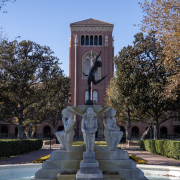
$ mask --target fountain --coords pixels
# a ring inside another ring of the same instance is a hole
[[[56,133],[57,138],[61,144],[61,149],[53,151],[50,155],[50,159],[47,160],[42,164],[42,168],[40,168],[41,165],[25,165],[21,166],[17,165],[13,166],[0,166],[0,179],[29,180],[92,180],[141,180],[154,179],[162,179],[179,178],[178,169],[172,169],[168,172],[169,176],[163,178],[164,172],[159,165],[157,169],[157,167],[145,165],[141,166],[137,166],[135,162],[130,159],[127,152],[117,148],[123,134],[120,129],[116,124],[116,120],[114,116],[116,111],[109,106],[93,105],[93,101],[90,99],[91,95],[91,83],[92,81],[95,85],[101,82],[106,76],[96,82],[94,74],[97,70],[97,68],[102,67],[102,63],[98,59],[101,53],[96,58],[94,65],[91,68],[88,77],[88,84],[89,98],[86,102],[86,105],[68,106],[62,112],[62,120],[64,124],[64,130]],[[72,146],[74,134],[74,115],[82,115],[81,128],[85,145],[81,146]],[[103,123],[105,128],[104,133],[107,145],[107,146],[94,146],[95,137],[95,133],[97,130],[97,115],[104,115]],[[177,176],[173,178],[171,175]],[[35,177],[31,177],[35,174]]]

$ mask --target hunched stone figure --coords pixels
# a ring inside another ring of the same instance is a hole
[[[104,113],[104,120],[103,122],[105,127],[104,134],[106,141],[108,150],[112,151],[116,150],[119,143],[123,135],[123,133],[124,132],[120,131],[120,126],[119,128],[116,124],[116,120],[114,116],[116,112],[114,109],[110,109],[110,110]]]
[[[66,108],[64,110],[63,108],[62,115],[63,115],[62,120],[64,125],[64,129],[63,131],[59,131],[55,133],[56,136],[61,145],[61,150],[66,150],[70,151],[72,149],[72,145],[74,134],[75,136],[74,127],[74,119],[73,117],[75,114]],[[69,118],[68,119],[66,122],[65,118]]]
[[[91,107],[89,107],[86,112],[86,113],[83,114],[82,125],[83,138],[86,145],[86,152],[93,152],[94,150],[95,133],[97,130],[98,126],[97,122],[97,118],[96,113],[95,113],[93,108]]]

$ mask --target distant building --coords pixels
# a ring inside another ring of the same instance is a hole
[[[99,53],[101,49],[102,52],[100,57],[98,60],[102,61],[102,68],[98,68],[98,70],[95,75],[96,80],[100,79],[106,75],[108,76],[101,82],[97,85],[92,85],[92,97],[94,104],[103,105],[105,104],[104,97],[105,99],[106,89],[108,84],[113,76],[114,72],[114,66],[113,62],[114,52],[114,47],[113,38],[112,34],[114,25],[111,23],[106,22],[94,19],[89,19],[73,23],[70,24],[71,34],[69,48],[69,75],[71,78],[71,106],[81,105],[85,105],[85,102],[88,98],[88,94],[87,77],[83,75],[83,72],[88,75],[91,65],[91,58],[95,59],[95,58]],[[96,138],[99,138],[103,136],[103,118],[101,115],[98,120],[98,130],[96,134]],[[76,118],[76,135],[81,136],[80,124],[82,117],[78,116]]]

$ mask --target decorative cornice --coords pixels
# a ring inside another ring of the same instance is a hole
[[[74,26],[76,25],[72,26],[74,25],[70,26],[71,31],[113,31],[113,25],[102,25],[96,26],[98,25],[95,26],[91,26],[93,25],[89,26],[85,25],[87,26],[80,25],[82,26]]]

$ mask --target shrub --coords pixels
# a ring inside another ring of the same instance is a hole
[[[144,141],[145,140],[140,140],[139,142],[140,150],[147,150],[145,148]]]
[[[154,154],[157,154],[165,156],[176,159],[180,159],[180,141],[164,140],[141,140],[139,143],[141,151],[142,150],[146,150]]]
[[[17,155],[27,153],[31,151],[38,150],[42,147],[43,143],[43,142],[44,141],[35,139],[31,139],[29,140],[1,140],[0,143],[0,158],[4,157],[8,157]]]

